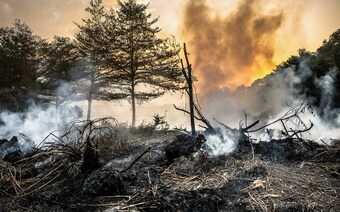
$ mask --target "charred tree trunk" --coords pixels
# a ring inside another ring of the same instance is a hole
[[[175,109],[182,111],[190,115],[191,127],[192,131],[192,135],[196,135],[195,124],[195,119],[204,123],[207,126],[204,126],[198,125],[204,128],[211,133],[215,133],[215,130],[210,123],[208,119],[205,118],[200,109],[194,101],[193,99],[194,97],[193,87],[192,72],[191,64],[189,63],[188,54],[187,52],[185,42],[184,44],[184,51],[187,65],[188,73],[185,70],[184,64],[182,59],[180,59],[182,69],[181,69],[184,76],[186,80],[188,88],[186,90],[190,100],[189,105],[190,103],[190,111],[176,107],[176,105],[174,105]]]
[[[184,52],[187,65],[188,73],[187,81],[188,87],[189,100],[190,108],[190,119],[191,125],[192,135],[195,135],[196,134],[195,125],[194,108],[193,93],[193,88],[192,73],[191,64],[189,63],[188,54],[186,49],[186,45],[184,42]]]
[[[87,137],[85,143],[86,141],[83,157],[83,163],[81,168],[82,172],[82,173],[86,175],[90,173],[94,170],[98,168],[99,168],[99,157],[97,148],[97,144],[94,137],[92,137],[92,126],[93,122],[90,121],[89,124],[89,133]]]
[[[88,105],[87,116],[87,120],[90,120],[91,118],[91,114],[92,100],[92,96],[90,96],[88,100]]]
[[[184,42],[184,53],[187,65],[188,73],[186,71],[182,59],[180,59],[183,76],[184,76],[186,81],[187,87],[186,91],[189,97],[189,112],[183,109],[181,109],[177,108],[174,104],[174,107],[178,110],[184,111],[190,115],[190,119],[192,135],[194,135],[196,134],[195,125],[195,104],[193,98],[193,89],[192,70],[191,65],[188,58],[188,54],[186,49],[186,45]]]

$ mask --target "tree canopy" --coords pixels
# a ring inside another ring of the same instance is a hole
[[[45,40],[38,36],[33,34],[32,30],[23,22],[17,19],[14,22],[12,27],[0,27],[0,81],[1,85],[0,90],[0,94],[3,104],[7,104],[7,107],[16,110],[22,109],[28,99],[36,99],[38,94],[39,82],[39,78],[43,75],[45,71],[43,63],[44,61],[42,50],[46,44]]]
[[[158,18],[153,19],[149,13],[147,13],[148,4],[139,4],[134,0],[130,0],[125,2],[118,1],[119,9],[116,11],[112,10],[106,15],[104,31],[104,36],[106,43],[104,51],[104,55],[111,69],[110,76],[113,82],[119,83],[122,90],[128,96],[131,101],[132,109],[132,124],[134,127],[136,120],[136,102],[141,103],[160,96],[167,91],[180,89],[180,84],[183,80],[182,74],[178,66],[177,54],[179,49],[170,44],[169,40],[158,38],[157,35],[160,31],[159,27],[154,26],[158,20]]]
[[[80,28],[73,39],[59,36],[55,36],[52,41],[47,41],[36,35],[32,31],[27,25],[19,20],[15,20],[12,27],[0,27],[0,79],[1,83],[0,94],[4,107],[19,105],[18,102],[26,103],[28,99],[35,101],[39,98],[45,101],[54,102],[57,106],[69,97],[68,93],[62,94],[57,90],[66,83],[70,86],[70,92],[74,92],[78,99],[86,99],[88,103],[88,114],[86,118],[90,119],[92,100],[116,100],[127,98],[132,106],[132,123],[134,127],[136,120],[136,105],[160,96],[166,92],[180,89],[183,78],[179,68],[177,55],[180,49],[178,45],[170,42],[169,39],[162,39],[157,36],[161,29],[155,26],[159,18],[153,18],[147,11],[149,4],[139,4],[134,0],[118,1],[118,8],[107,11],[102,5],[102,0],[90,0],[90,6],[85,10],[90,14],[89,18],[83,20],[81,24],[75,24]]]

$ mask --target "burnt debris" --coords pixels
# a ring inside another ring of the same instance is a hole
[[[203,134],[200,134],[196,136],[192,136],[188,134],[180,134],[170,143],[165,147],[165,150],[168,161],[168,163],[172,164],[175,158],[179,158],[181,156],[188,156],[195,152],[199,150],[205,142],[206,140]]]
[[[20,150],[19,142],[16,136],[13,136],[10,140],[4,139],[0,139],[0,158],[4,158],[6,155],[17,151]]]
[[[340,150],[339,145],[323,146],[311,141],[303,141],[292,138],[254,144],[252,149],[248,141],[240,141],[235,152],[217,157],[210,157],[203,150],[199,151],[206,139],[203,135],[194,136],[177,132],[160,132],[146,138],[126,141],[103,139],[99,137],[90,137],[91,142],[96,140],[95,149],[100,159],[99,168],[92,167],[90,172],[82,171],[86,148],[86,144],[88,136],[84,135],[80,140],[65,142],[60,138],[53,143],[46,143],[31,155],[12,163],[0,159],[0,211],[20,210],[29,208],[39,211],[53,210],[58,211],[101,211],[106,210],[169,211],[272,211],[303,210],[307,211],[320,210],[335,211],[340,207],[338,193],[340,192],[338,160]],[[12,153],[20,157],[20,152]]]

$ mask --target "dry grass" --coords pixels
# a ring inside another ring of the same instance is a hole
[[[233,155],[217,158],[211,158],[203,153],[194,154],[190,157],[181,157],[169,166],[148,162],[154,157],[151,153],[127,171],[126,176],[134,175],[136,180],[127,182],[126,193],[117,195],[97,196],[90,199],[81,199],[81,184],[82,180],[80,168],[82,161],[77,150],[80,146],[62,143],[45,146],[31,155],[15,163],[10,163],[0,160],[0,204],[3,210],[30,211],[44,210],[53,206],[55,210],[67,211],[78,210],[102,210],[115,208],[119,211],[131,211],[156,210],[179,211],[192,209],[211,210],[217,209],[251,211],[284,211],[288,210],[299,211],[337,211],[340,207],[340,198],[339,163],[330,161],[339,154],[339,146],[329,147],[320,150],[309,160],[284,162],[263,160],[259,157],[250,153],[243,155]],[[106,139],[98,140],[98,150],[105,163],[119,157],[130,157],[141,150],[141,147],[150,146],[161,149],[167,142],[172,140],[180,132],[155,132],[150,136],[141,136],[129,135],[129,141],[119,140],[115,141]],[[32,206],[32,200],[41,206]]]

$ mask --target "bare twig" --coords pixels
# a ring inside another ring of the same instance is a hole
[[[135,163],[139,161],[142,157],[144,155],[151,150],[151,147],[149,147],[145,150],[133,161],[132,162],[129,166],[122,170],[120,173],[122,173],[126,171],[132,167]]]

